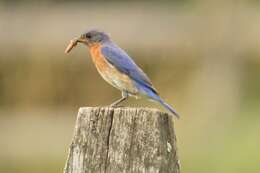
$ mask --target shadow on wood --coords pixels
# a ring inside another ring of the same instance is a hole
[[[180,166],[177,154],[176,143],[176,139],[173,127],[172,116],[154,109],[146,108],[115,108],[105,107],[101,108],[97,107],[88,107],[86,108],[80,108],[77,119],[72,143],[70,147],[69,154],[65,168],[64,173],[115,173],[130,172],[137,173],[141,172],[152,173],[180,173]]]

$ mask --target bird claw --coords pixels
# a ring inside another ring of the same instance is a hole
[[[111,104],[107,107],[117,108],[124,107],[123,105],[115,104]]]

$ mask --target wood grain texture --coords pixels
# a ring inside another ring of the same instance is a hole
[[[65,166],[64,173],[117,173],[141,173],[145,172],[150,173],[180,173],[180,165],[177,154],[176,141],[172,120],[172,116],[154,109],[146,108],[113,108],[105,107],[101,108],[97,107],[89,107],[85,108],[80,108],[77,119],[74,134],[67,161]]]

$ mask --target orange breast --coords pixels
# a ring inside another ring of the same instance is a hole
[[[108,64],[104,58],[101,52],[101,48],[100,50],[101,45],[100,44],[96,44],[92,46],[91,45],[90,50],[91,56],[94,63],[98,69],[99,71],[103,71],[108,70]]]
[[[108,62],[102,54],[101,51],[101,45],[99,44],[95,44],[90,47],[90,51],[92,59],[98,71],[105,80],[112,85],[117,88],[121,90],[125,90],[129,92],[134,94],[137,93],[137,89],[134,85],[131,79],[126,75],[120,72]]]

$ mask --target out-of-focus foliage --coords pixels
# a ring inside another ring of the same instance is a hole
[[[144,70],[151,79],[163,98],[172,105],[181,113],[181,120],[175,122],[183,172],[209,172],[213,173],[226,172],[258,172],[260,157],[259,119],[260,109],[260,33],[260,19],[259,4],[255,1],[224,1],[187,0],[183,3],[170,3],[170,1],[136,2],[129,1],[119,2],[86,2],[44,1],[31,2],[27,0],[21,1],[0,1],[4,2],[0,7],[0,135],[0,172],[26,173],[31,172],[61,172],[65,161],[78,107],[87,106],[108,105],[120,96],[120,92],[105,83],[98,74],[92,63],[87,49],[81,44],[68,55],[63,54],[64,50],[70,39],[90,28],[97,28],[109,32],[115,42],[127,51]],[[127,106],[148,106],[162,108],[157,105],[144,100],[129,99]]]

